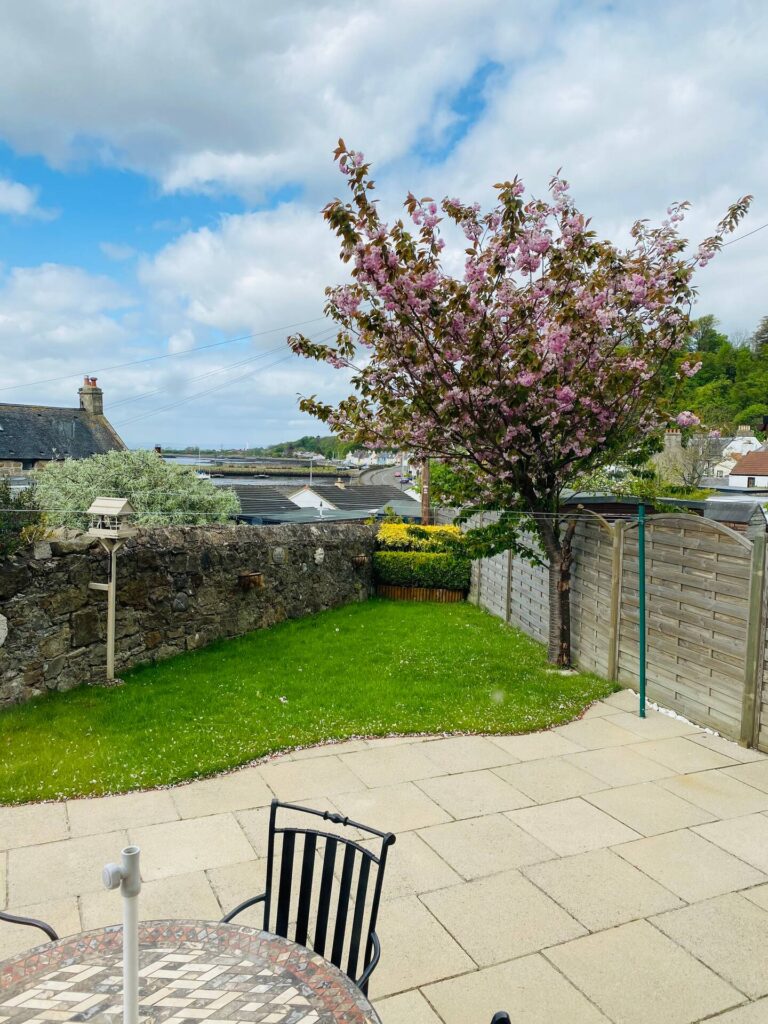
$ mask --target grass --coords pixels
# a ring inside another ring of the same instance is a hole
[[[121,688],[84,687],[64,694],[54,694],[0,713],[0,803],[12,803],[119,792],[165,785],[226,770],[281,749],[358,735],[429,732],[519,733],[540,729],[572,719],[589,703],[613,690],[613,685],[590,674],[558,675],[547,667],[543,647],[471,604],[406,603],[376,600],[289,622],[128,672]]]

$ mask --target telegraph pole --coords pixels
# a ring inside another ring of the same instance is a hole
[[[429,460],[427,459],[422,463],[421,472],[421,517],[422,525],[426,526],[430,524],[430,475]]]

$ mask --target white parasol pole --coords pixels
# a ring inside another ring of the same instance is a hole
[[[107,889],[113,890],[119,887],[123,898],[123,1024],[138,1024],[139,1017],[138,974],[138,896],[141,889],[140,866],[140,849],[136,846],[129,846],[122,850],[122,865],[111,863],[104,867],[102,875],[104,884]]]

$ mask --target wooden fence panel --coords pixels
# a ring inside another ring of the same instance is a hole
[[[736,739],[740,736],[746,662],[746,649],[749,614],[751,542],[727,528],[700,517],[676,514],[648,517],[646,531],[647,682],[649,697],[699,723]],[[624,530],[622,594],[619,628],[619,679],[637,686],[639,671],[638,618],[638,530],[633,524]]]
[[[609,675],[609,642],[611,610],[612,560],[612,534],[599,521],[586,518],[579,522],[574,535],[571,589],[571,635],[573,660],[581,668],[605,676]]]

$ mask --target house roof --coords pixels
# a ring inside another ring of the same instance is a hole
[[[313,484],[311,488],[317,495],[337,508],[350,510],[354,509],[374,511],[394,502],[406,502],[418,508],[418,503],[409,498],[400,488],[387,485],[362,485],[339,487],[334,484]]]
[[[746,454],[739,460],[731,472],[730,476],[768,476],[768,451],[754,451]]]
[[[66,458],[80,459],[114,450],[121,450],[126,447],[104,416],[92,414],[82,409],[0,403],[0,460],[62,460]]]
[[[370,518],[370,512],[358,510],[320,509],[312,507],[300,508],[294,507],[294,511],[271,514],[264,517],[266,523],[314,523],[336,521],[345,521],[364,520]]]
[[[737,500],[708,500],[705,504],[704,513],[705,517],[718,522],[733,523],[749,523],[756,513],[762,513],[762,507],[757,501]]]
[[[297,511],[297,506],[276,487],[267,485],[245,485],[232,485],[227,488],[233,491],[236,495],[240,504],[241,511],[244,516],[272,516],[277,514]]]

